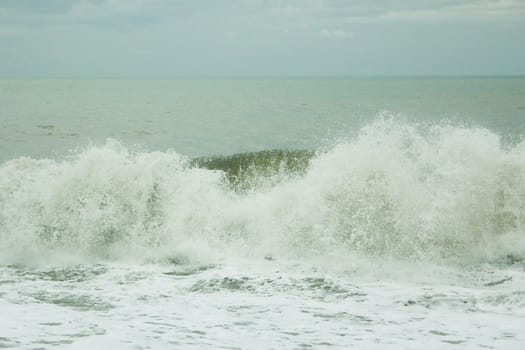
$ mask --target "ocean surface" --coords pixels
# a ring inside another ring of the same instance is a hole
[[[525,78],[478,78],[461,78],[81,79],[0,80],[0,348],[40,349],[422,349],[525,349]]]

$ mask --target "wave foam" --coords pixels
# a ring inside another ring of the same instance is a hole
[[[268,178],[269,186],[263,186],[259,178],[256,186],[247,191],[239,192],[232,189],[224,172],[201,167],[175,152],[134,152],[113,141],[101,147],[91,147],[71,158],[63,160],[20,158],[8,161],[0,167],[0,250],[3,260],[10,262],[64,253],[94,258],[145,257],[160,257],[190,249],[194,253],[288,256],[308,258],[314,255],[332,257],[359,254],[429,260],[487,260],[511,256],[513,260],[525,257],[525,142],[504,148],[499,137],[488,130],[441,125],[423,129],[418,126],[383,118],[363,128],[355,138],[340,143],[328,151],[315,155],[300,173],[293,176],[281,176],[288,169],[281,166],[278,180]]]

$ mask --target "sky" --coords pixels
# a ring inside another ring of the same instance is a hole
[[[460,75],[525,75],[525,0],[277,0],[0,0],[0,77],[161,77],[184,76],[377,76]]]

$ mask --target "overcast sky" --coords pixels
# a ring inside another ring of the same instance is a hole
[[[0,0],[0,77],[118,76],[211,76],[382,75],[525,75],[525,0],[396,0],[158,0]]]

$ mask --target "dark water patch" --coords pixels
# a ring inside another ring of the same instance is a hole
[[[60,322],[41,322],[43,323],[39,323],[39,325],[50,326],[59,326],[63,324]]]
[[[190,161],[191,166],[204,168],[212,170],[220,170],[224,172],[229,185],[236,190],[241,192],[257,186],[263,183],[268,183],[269,179],[276,178],[280,178],[279,175],[294,176],[303,175],[308,168],[311,159],[315,156],[315,152],[307,150],[263,150],[265,151],[242,153],[226,156],[204,157],[195,158]]]
[[[36,125],[36,127],[41,129],[48,130],[52,130],[56,127],[55,126],[51,124],[47,124],[45,125]]]
[[[351,286],[351,288],[344,287],[334,282],[324,278],[314,277],[310,278],[306,278],[302,280],[296,285],[294,287],[302,291],[313,292],[315,297],[323,300],[327,298],[333,298],[340,299],[353,298],[359,302],[364,301],[367,296],[368,295],[355,286]]]
[[[338,285],[331,281],[329,281],[323,278],[305,278],[304,281],[307,285],[309,289],[318,290],[322,291],[329,294],[340,294],[349,292],[350,291]]]
[[[442,342],[454,345],[458,345],[467,342],[464,340],[442,340]]]
[[[422,306],[428,309],[444,306],[449,307],[455,309],[462,309],[468,312],[473,312],[478,311],[477,304],[477,299],[472,296],[465,296],[454,294],[450,295],[438,293],[439,294],[426,294],[419,298],[411,300],[412,301],[410,305],[417,305]],[[407,301],[403,303],[407,306]]]
[[[15,272],[15,274],[22,277],[27,280],[41,280],[57,282],[70,282],[75,283],[88,281],[107,272],[107,268],[103,266],[87,266],[79,265],[77,266],[62,268],[54,268],[50,270],[32,270],[24,267],[14,266],[9,267]]]
[[[202,279],[193,284],[190,288],[190,292],[211,293],[225,290],[232,291],[239,291],[271,296],[277,293],[294,294],[325,301],[329,299],[340,299],[353,298],[357,302],[364,301],[368,295],[360,290],[358,287],[346,288],[336,283],[323,278],[314,277],[301,279],[286,279],[279,276],[273,278],[254,279],[249,277],[230,277],[207,279]],[[182,273],[177,271],[166,273],[167,275],[184,276],[186,272],[183,269]],[[188,274],[201,273],[199,267],[197,271],[189,269]]]
[[[193,261],[188,256],[184,255],[174,255],[167,257],[162,261],[169,265],[173,266],[171,270],[163,273],[164,275],[173,276],[188,276],[201,273],[217,267],[216,265],[212,264],[197,264]]]
[[[242,304],[244,305],[240,305],[228,306],[227,309],[230,312],[237,312],[245,310],[249,310],[257,307],[257,305],[250,305]],[[268,311],[270,310],[266,310],[264,312]],[[257,312],[261,312],[260,310]]]
[[[254,287],[248,283],[250,279],[247,277],[237,278],[225,277],[221,279],[200,280],[190,287],[190,291],[193,292],[209,293],[218,292],[222,290],[235,291],[247,291],[251,292],[256,291]]]
[[[36,344],[40,344],[56,346],[72,344],[73,342],[73,340],[66,339],[63,339],[59,340],[38,340],[31,343]]]
[[[82,282],[90,280],[107,272],[107,268],[101,266],[90,268],[92,267],[77,267],[61,269],[56,269],[48,271],[37,273],[40,278],[44,280],[56,281],[75,282]]]
[[[351,314],[347,312],[340,312],[332,314],[324,313],[314,313],[313,316],[318,318],[329,319],[347,319],[352,321],[356,323],[365,324],[369,324],[373,322],[373,320],[365,316],[359,315]]]
[[[6,284],[10,284],[18,282],[16,280],[8,279],[2,279],[4,280],[0,280],[0,285]]]
[[[317,342],[319,343],[314,343],[314,345],[319,346],[332,346],[333,344],[329,342]]]
[[[173,255],[175,256],[170,256],[164,259],[167,264],[178,265],[186,265],[191,263],[191,261],[189,257],[184,255]]]
[[[103,301],[99,298],[95,298],[87,295],[76,295],[67,293],[63,293],[59,294],[57,293],[39,292],[31,295],[36,300],[44,303],[53,304],[59,306],[66,307],[81,311],[106,311],[113,308],[113,305]]]
[[[160,326],[172,328],[178,328],[178,326],[174,324],[163,322],[156,322],[150,321],[146,321],[143,323],[147,324]]]
[[[512,281],[512,277],[506,277],[502,279],[484,284],[486,285],[484,286],[494,286],[502,284],[508,281]]]
[[[300,334],[299,332],[287,331],[282,331],[281,333],[288,335],[295,336],[299,336]]]
[[[445,336],[449,335],[448,333],[437,330],[430,330],[429,333],[432,334],[440,336]]]
[[[237,321],[233,323],[234,326],[238,326],[245,327],[252,326],[256,325],[256,323],[249,321]]]
[[[264,256],[264,259],[268,261],[274,261],[276,260],[274,256],[270,254],[268,254]]]
[[[123,285],[129,285],[138,281],[144,280],[145,279],[149,277],[146,273],[142,272],[130,272],[121,277],[117,282],[118,284]]]
[[[523,263],[525,262],[525,260],[523,256],[519,256],[515,254],[507,254],[502,257],[498,259],[497,263],[498,263],[502,265],[511,265]]]
[[[512,292],[504,293],[496,295],[488,296],[480,299],[480,302],[488,304],[493,306],[508,305],[509,307],[516,306],[522,307],[525,306],[525,291],[514,291]]]
[[[189,266],[171,271],[162,273],[165,275],[174,276],[188,276],[198,274],[211,269],[215,268],[215,265],[202,265],[200,266]]]
[[[19,341],[7,338],[8,337],[0,337],[0,348],[11,348],[18,347],[20,343]]]

